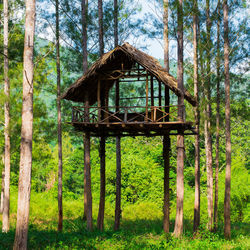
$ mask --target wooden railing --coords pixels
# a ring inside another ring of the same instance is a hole
[[[119,108],[115,107],[91,107],[87,108],[78,106],[73,107],[72,112],[72,122],[79,123],[103,124],[118,123],[124,124],[139,123],[165,123],[171,121],[178,121],[178,105],[174,105],[170,106],[150,106],[147,108],[144,106],[120,107]]]

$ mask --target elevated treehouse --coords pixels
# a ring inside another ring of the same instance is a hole
[[[76,102],[83,103],[83,106],[74,106],[72,110],[72,119],[71,124],[79,131],[89,132],[91,136],[151,136],[171,134],[176,134],[180,131],[186,131],[186,134],[194,134],[192,123],[187,121],[178,119],[178,108],[186,109],[177,105],[170,105],[169,90],[173,91],[176,96],[184,95],[184,97],[192,106],[197,105],[195,100],[186,90],[184,94],[178,89],[176,79],[172,76],[152,57],[136,49],[127,43],[118,46],[113,50],[105,54],[93,64],[91,68],[80,78],[63,94],[62,98]]]

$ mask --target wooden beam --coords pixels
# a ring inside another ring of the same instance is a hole
[[[159,82],[159,98],[158,96],[159,100],[159,106],[162,106],[162,92],[161,94],[162,90],[162,85],[160,84],[162,84],[159,80],[158,84]]]
[[[103,231],[104,227],[104,219],[105,201],[105,187],[106,183],[105,170],[105,146],[106,138],[103,136],[101,136],[100,141],[100,152],[99,150],[100,158],[100,194],[99,211],[97,221],[97,228],[102,231]]]
[[[120,226],[121,210],[121,153],[120,140],[120,136],[117,136],[116,139],[116,196],[115,215],[115,219],[114,230],[119,230]]]
[[[98,79],[97,94],[97,98],[98,112],[98,123],[101,119],[101,81],[102,80]]]

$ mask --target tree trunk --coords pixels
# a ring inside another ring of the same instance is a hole
[[[32,145],[33,123],[33,53],[34,45],[35,23],[35,12],[36,14],[35,5],[36,0],[26,0],[25,34],[24,41],[23,71],[23,94],[22,117],[21,137],[20,160],[19,182],[18,191],[18,195],[17,218],[15,240],[14,245],[14,249],[27,249],[28,226],[29,220],[29,207],[30,197],[31,179],[32,157]]]
[[[117,136],[116,139],[116,198],[115,217],[115,223],[114,228],[115,230],[119,230],[120,226],[121,210],[121,144],[120,146],[121,141],[119,140],[121,140],[119,136]],[[114,0],[114,43],[115,41],[114,47],[118,46],[118,11],[117,0]],[[116,85],[116,111],[119,111],[119,83],[117,80]]]
[[[4,0],[3,2],[4,8],[4,84],[5,82],[4,88],[4,92],[6,99],[4,107],[5,117],[5,132],[4,130],[5,138],[5,161],[4,159],[5,170],[4,191],[3,208],[2,231],[4,232],[8,232],[9,230],[9,219],[10,197],[10,88],[8,74],[9,67],[8,58],[8,0]]]
[[[116,196],[115,215],[115,219],[114,230],[119,230],[120,225],[121,209],[121,154],[120,141],[120,137],[116,137]]]
[[[197,133],[195,137],[195,193],[194,214],[193,230],[195,233],[198,229],[200,222],[200,134],[199,136],[200,131],[199,127],[200,121],[199,100],[199,96],[198,75],[198,43],[197,35],[198,13],[198,7],[197,0],[194,0],[193,5],[194,3],[193,10],[193,36],[194,58],[194,95],[197,101],[197,105],[195,108],[195,121],[196,133]]]
[[[4,192],[4,177],[5,179],[4,167],[2,170],[2,180],[1,191],[1,195],[0,208],[0,212],[2,215],[3,211],[3,206]]]
[[[225,188],[224,211],[224,223],[225,225],[224,230],[224,234],[226,239],[230,239],[231,237],[231,230],[230,207],[230,202],[231,180],[231,141],[230,118],[230,89],[229,66],[229,42],[228,35],[229,31],[228,24],[228,7],[227,0],[224,0],[223,6],[224,26],[224,56],[225,78],[225,111],[226,133],[226,167]]]
[[[164,232],[169,233],[169,227],[170,221],[169,217],[170,213],[170,202],[169,183],[170,161],[170,137],[169,135],[165,135],[163,139],[163,146],[164,168],[164,196],[163,213],[164,211],[163,226]],[[168,0],[164,0],[163,3],[164,12],[163,16],[164,32],[163,37],[164,35],[164,64],[167,71],[168,73],[169,71],[169,50],[168,29]],[[169,106],[169,88],[165,88],[165,106]],[[169,108],[166,108],[165,112],[169,114]],[[169,121],[169,116],[167,116],[165,121]]]
[[[219,165],[219,147],[220,127],[220,0],[218,2],[217,9],[218,13],[217,28],[217,57],[216,61],[217,65],[217,84],[216,88],[217,96],[216,118],[216,157],[215,176],[215,186],[214,213],[214,231],[218,230],[217,229],[218,223],[218,185]]]
[[[87,43],[87,24],[88,6],[88,1],[86,0],[82,0],[81,4],[82,22],[82,41],[83,59],[83,73],[85,73],[87,71],[88,67],[88,60]]]
[[[56,55],[57,75],[57,118],[58,126],[57,130],[58,138],[58,231],[62,231],[63,225],[63,217],[62,196],[62,164],[63,166],[62,157],[62,139],[61,118],[61,103],[60,98],[61,90],[60,92],[61,87],[60,85],[61,81],[60,62],[60,50],[59,29],[59,5],[58,0],[56,0]]]
[[[104,220],[105,200],[105,187],[106,183],[105,176],[105,145],[106,139],[103,135],[100,139],[100,194],[99,211],[97,221],[97,225],[98,229],[102,231],[104,227]],[[104,52],[103,32],[103,18],[102,1],[98,1],[98,7],[99,27],[99,52],[100,56],[102,56]]]
[[[98,28],[99,36],[99,46],[100,56],[103,55],[104,51],[104,47],[103,30],[103,13],[102,0],[98,0],[98,14],[99,20],[98,18],[99,24],[99,30]]]
[[[207,63],[206,67],[207,71],[206,78],[206,82],[205,93],[206,97],[205,114],[205,124],[204,128],[205,132],[205,137],[206,157],[207,179],[207,189],[208,209],[208,228],[211,232],[213,228],[213,177],[212,154],[212,149],[211,126],[211,93],[210,86],[211,64],[211,55],[210,57],[211,49],[211,29],[210,6],[210,1],[206,0],[206,18],[207,40]]]
[[[114,42],[115,48],[118,44],[118,39],[119,41],[118,36],[118,7],[117,0],[114,0]]]
[[[82,42],[83,60],[83,72],[84,74],[87,70],[88,68],[88,64],[87,41],[87,21],[88,7],[87,9],[88,1],[86,0],[82,0],[81,3],[82,24]],[[87,198],[86,181],[86,168],[84,165],[84,214],[83,216],[84,220],[86,219],[87,215]],[[85,138],[84,139],[85,141]]]
[[[174,234],[177,237],[181,236],[183,232],[183,210],[184,188],[184,131],[180,130],[177,138],[177,177],[176,190],[177,194],[176,207],[176,216]],[[182,0],[178,0],[177,5],[177,11],[178,25],[177,32],[178,37],[177,41],[178,45],[178,59],[177,78],[178,88],[182,91],[181,96],[178,96],[178,118],[180,121],[184,121],[184,94],[183,71],[183,11]]]

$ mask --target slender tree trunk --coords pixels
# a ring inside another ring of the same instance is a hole
[[[177,138],[177,177],[176,190],[177,194],[176,207],[176,216],[174,234],[176,237],[180,237],[183,232],[183,210],[184,188],[184,131],[180,130]],[[177,5],[177,11],[178,25],[177,32],[178,37],[177,41],[178,45],[178,60],[177,77],[178,87],[182,92],[181,96],[178,96],[178,120],[184,121],[184,94],[183,71],[183,11],[183,7],[182,0],[178,0]]]
[[[23,71],[23,94],[22,117],[21,138],[20,161],[19,182],[18,191],[18,195],[17,218],[15,240],[14,245],[14,249],[27,249],[28,226],[29,220],[29,207],[30,197],[31,179],[32,157],[32,145],[33,123],[33,54],[34,45],[35,23],[35,15],[36,11],[35,7],[36,1],[34,0],[26,0],[25,34],[24,41]]]
[[[118,135],[116,138],[116,198],[115,217],[115,221],[114,230],[118,230],[120,226],[121,210],[121,139]],[[117,0],[114,0],[114,47],[118,46],[118,9]],[[119,83],[117,80],[116,85],[116,111],[119,111]]]
[[[210,0],[206,0],[206,13],[207,19],[206,17],[207,39],[207,46],[206,44],[207,52],[207,63],[206,67],[207,71],[206,82],[205,92],[207,101],[205,107],[205,127],[204,125],[205,133],[205,138],[206,156],[207,178],[207,188],[208,210],[208,228],[211,232],[213,228],[213,177],[212,154],[212,149],[211,126],[211,93],[210,86],[211,64],[211,58],[210,54],[211,50],[211,29],[210,6]]]
[[[2,180],[1,191],[1,195],[0,208],[0,212],[2,215],[3,211],[3,206],[4,192],[4,177],[5,179],[4,167],[2,170]]]
[[[98,0],[98,14],[99,20],[98,18],[99,24],[99,46],[100,56],[103,55],[104,51],[104,46],[103,29],[103,13],[102,0]]]
[[[121,211],[121,154],[120,141],[120,137],[116,137],[116,196],[115,215],[115,219],[114,230],[119,230],[120,225]]]
[[[200,123],[199,98],[198,74],[198,40],[197,36],[198,16],[198,7],[197,0],[194,0],[193,3],[194,4],[193,9],[194,13],[193,14],[193,36],[194,58],[194,95],[197,101],[197,105],[195,108],[195,121],[196,133],[197,133],[195,137],[195,194],[194,213],[194,217],[193,232],[197,231],[200,223],[200,133],[199,125]]]
[[[219,165],[219,147],[220,127],[220,0],[218,2],[217,9],[218,13],[217,28],[217,57],[216,61],[217,67],[217,84],[216,88],[217,96],[216,118],[216,157],[215,176],[215,186],[214,213],[214,231],[218,230],[217,229],[218,223],[218,185]]]
[[[170,202],[169,183],[170,161],[170,137],[169,135],[165,135],[163,139],[163,146],[164,168],[164,196],[163,213],[164,211],[163,226],[164,232],[169,233],[169,227],[170,221],[169,217],[170,213]],[[169,50],[168,29],[168,0],[164,0],[163,3],[164,12],[163,16],[164,30],[164,62],[167,72],[169,72]],[[165,90],[165,106],[169,106],[169,90],[167,87]],[[170,120],[168,115],[166,120]],[[167,108],[168,113],[169,112],[169,108]]]
[[[4,130],[5,138],[5,158],[4,162],[5,168],[4,193],[3,206],[3,216],[2,231],[4,232],[8,232],[9,230],[9,218],[10,196],[10,88],[8,74],[9,65],[8,60],[8,0],[4,0],[3,2],[4,8],[4,81],[5,83],[4,88],[4,92],[6,97],[5,106],[4,104],[5,118],[5,132]]]
[[[117,41],[119,40],[118,35],[118,7],[117,0],[114,0],[114,44],[115,48],[117,46],[119,42]]]
[[[87,70],[88,68],[88,64],[87,41],[87,21],[88,9],[87,4],[88,6],[88,1],[86,0],[82,0],[81,3],[82,24],[82,41],[83,59],[83,72],[84,74]],[[84,166],[84,214],[83,216],[84,220],[86,219],[87,215],[87,195],[86,182],[87,184],[86,177],[86,166]],[[84,139],[85,141],[85,136]],[[84,143],[85,145],[85,142]]]
[[[230,117],[230,89],[229,66],[229,42],[228,35],[229,31],[228,24],[228,7],[227,0],[224,0],[223,5],[224,27],[224,56],[225,78],[225,111],[226,133],[226,167],[225,188],[224,211],[224,223],[225,225],[224,230],[224,234],[226,239],[230,239],[231,237],[231,230],[230,207],[230,202],[231,180],[231,140]]]
[[[88,67],[88,60],[87,43],[87,24],[88,6],[88,1],[86,0],[82,0],[81,4],[82,12],[81,10],[82,16],[82,41],[83,59],[83,73],[85,73],[87,71]]]
[[[100,141],[100,194],[99,211],[97,221],[97,225],[98,229],[102,231],[104,227],[104,220],[105,202],[105,192],[106,186],[105,188],[106,183],[105,170],[105,146],[106,138],[103,136],[101,136]],[[102,1],[98,1],[98,7],[99,27],[99,52],[100,56],[102,56],[104,52],[103,32],[103,18]]]
[[[61,118],[61,103],[60,98],[61,90],[60,92],[61,87],[60,85],[61,81],[60,62],[60,50],[59,29],[59,5],[58,0],[56,0],[56,55],[57,75],[57,116],[58,126],[57,130],[58,136],[58,231],[62,231],[63,225],[63,217],[62,196],[62,169],[63,165],[62,158],[62,139]]]

